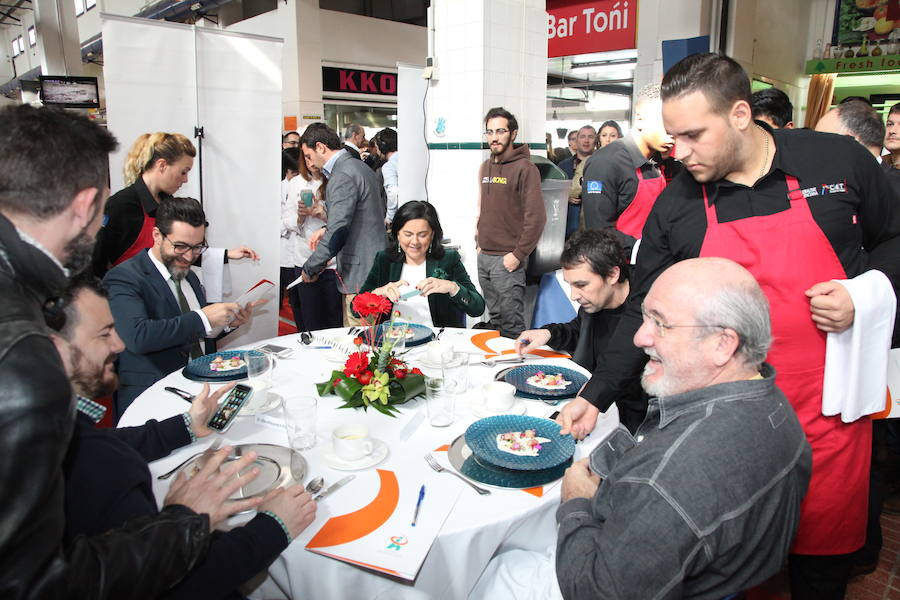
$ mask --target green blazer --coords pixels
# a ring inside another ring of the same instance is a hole
[[[432,294],[427,297],[433,324],[438,327],[465,327],[465,313],[475,318],[483,314],[485,306],[484,298],[479,293],[471,281],[457,251],[453,250],[445,250],[444,256],[437,261],[429,256],[426,260],[426,277],[435,277],[435,271],[439,269],[444,272],[440,278],[452,281],[459,285],[459,291],[454,297],[447,294]],[[403,261],[393,262],[384,250],[376,253],[373,265],[359,293],[369,292],[388,283],[399,280],[403,265]],[[413,285],[418,282],[409,282]]]

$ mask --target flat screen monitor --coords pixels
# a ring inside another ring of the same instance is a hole
[[[96,77],[68,76],[45,76],[40,76],[41,98],[43,104],[75,108],[99,108],[99,91]]]

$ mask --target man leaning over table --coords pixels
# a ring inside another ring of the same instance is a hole
[[[118,335],[124,340],[126,348],[119,357],[118,371],[121,384],[115,398],[117,420],[135,399],[145,390],[167,374],[183,367],[191,360],[215,351],[215,341],[249,320],[253,306],[244,307],[230,302],[208,304],[203,287],[191,267],[206,248],[206,218],[200,203],[193,198],[167,198],[160,203],[153,233],[154,245],[110,270],[103,281],[109,292],[110,303]]]
[[[155,596],[177,582],[205,554],[209,539],[209,518],[180,506],[167,506],[156,520],[137,519],[102,536],[82,537],[63,544],[64,527],[62,463],[74,428],[73,396],[63,364],[46,332],[42,309],[52,311],[69,274],[88,267],[107,196],[108,153],[116,147],[116,141],[106,130],[73,113],[21,105],[0,110],[0,382],[0,406],[3,410],[0,422],[0,550],[0,597],[7,599],[36,598],[143,598]]]
[[[63,316],[54,339],[77,395],[76,428],[64,466],[65,490],[66,539],[71,540],[80,535],[95,535],[119,527],[130,518],[159,515],[147,463],[165,457],[172,451],[213,433],[206,425],[220,398],[234,386],[227,385],[210,394],[208,384],[183,413],[159,422],[152,420],[141,426],[116,429],[96,428],[106,408],[90,399],[114,393],[117,383],[112,361],[125,348],[114,327],[109,305],[99,281],[89,275],[74,279],[63,297]],[[212,527],[231,515],[247,509],[257,509],[257,515],[244,526],[213,532],[208,554],[177,585],[166,593],[164,598],[242,598],[236,589],[266,568],[314,518],[317,507],[302,485],[273,491],[263,499],[228,500],[232,494],[259,474],[257,468],[236,479],[234,474],[252,465],[256,455],[252,453],[221,468],[221,472],[211,475],[232,450],[227,446],[210,458],[206,469],[187,481],[182,473],[174,480],[163,505],[180,504],[209,515]]]
[[[574,234],[567,240],[560,258],[563,278],[570,286],[572,300],[580,304],[577,316],[569,323],[550,323],[539,329],[523,331],[516,342],[515,349],[520,355],[546,344],[553,348],[571,353],[574,361],[592,372],[602,359],[611,335],[624,311],[624,306],[630,290],[629,276],[630,268],[629,259],[617,237],[611,230],[583,230]],[[620,422],[633,432],[640,424],[646,412],[646,400],[641,389],[639,380],[636,376],[616,399]]]
[[[643,322],[633,341],[650,358],[640,382],[651,397],[647,417],[633,437],[623,426],[567,471],[562,482],[555,567],[559,590],[564,598],[649,599],[682,598],[718,600],[761,583],[779,571],[788,557],[811,472],[811,450],[795,413],[775,383],[776,373],[764,360],[771,341],[768,301],[751,274],[733,261],[716,257],[682,261],[659,276],[642,304]],[[485,584],[514,586],[517,562],[541,573],[541,556],[517,551],[498,557],[487,572]],[[502,588],[489,590],[497,598]],[[551,573],[544,560],[543,575]]]

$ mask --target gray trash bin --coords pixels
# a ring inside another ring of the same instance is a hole
[[[541,184],[542,191],[547,217],[547,221],[542,234],[534,251],[531,255],[526,273],[529,278],[539,278],[542,274],[557,270],[560,265],[559,259],[565,242],[568,202],[568,194],[572,181],[565,179],[544,179]]]

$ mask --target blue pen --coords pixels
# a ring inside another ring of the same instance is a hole
[[[425,485],[423,484],[420,489],[417,502],[415,509],[413,520],[411,525],[416,527],[416,524],[420,508],[422,504],[425,494]]]

